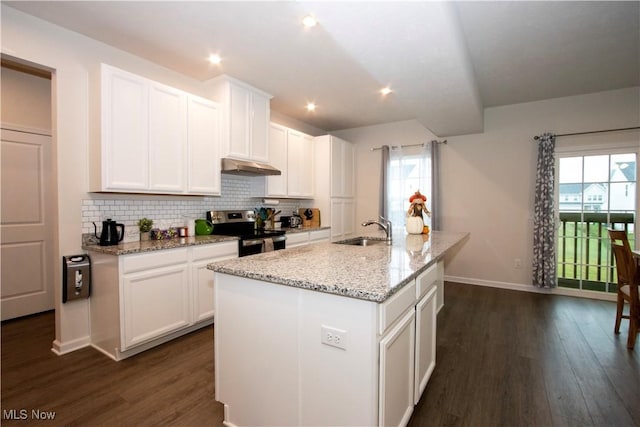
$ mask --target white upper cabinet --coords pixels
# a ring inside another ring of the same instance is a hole
[[[290,197],[311,198],[314,196],[314,184],[313,137],[290,129],[288,143],[289,147],[288,152],[288,193]]]
[[[148,189],[149,179],[148,165],[149,161],[148,114],[149,97],[147,81],[141,77],[103,65],[102,70],[102,99],[101,156],[102,164],[100,182],[95,190],[138,190],[142,191]]]
[[[100,156],[92,156],[91,191],[103,191],[170,194],[220,195],[220,188],[218,146],[220,142],[220,107],[215,103],[102,63],[101,108],[101,138],[98,148],[92,147]]]
[[[266,195],[273,197],[288,197],[287,191],[288,177],[287,169],[288,149],[287,141],[288,129],[285,127],[271,122],[269,135],[270,157],[270,164],[274,167],[281,171],[281,175],[277,175],[267,176],[266,183]]]
[[[297,131],[271,122],[269,140],[270,164],[281,171],[283,175],[268,176],[266,183],[266,196],[273,197],[307,198],[313,198],[314,190],[314,183],[313,137]]]
[[[173,88],[151,82],[149,88],[149,189],[161,192],[178,193],[184,190],[185,154],[187,130],[186,125],[187,116],[186,111],[187,107],[186,102],[187,95],[183,92]]]
[[[268,143],[269,135],[270,103],[271,95],[259,90],[231,77],[224,75],[211,80],[212,96],[223,106],[221,157],[227,157],[264,162],[269,162],[269,147]]]
[[[188,173],[187,192],[193,194],[216,195],[221,194],[220,157],[220,125],[221,109],[218,103],[195,96],[188,96],[188,135],[187,139]]]

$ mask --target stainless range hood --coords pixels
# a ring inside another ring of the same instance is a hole
[[[281,175],[281,171],[267,164],[250,161],[240,160],[228,158],[222,158],[221,172],[227,174],[251,176]]]

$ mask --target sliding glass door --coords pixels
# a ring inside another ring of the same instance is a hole
[[[558,179],[557,204],[559,216],[558,243],[558,285],[562,287],[601,292],[616,292],[616,275],[607,232],[607,228],[611,227],[627,231],[632,249],[635,242],[637,155],[633,152],[603,152],[586,155],[563,153],[558,160]]]

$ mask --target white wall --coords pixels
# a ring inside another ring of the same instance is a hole
[[[447,275],[450,280],[518,289],[531,289],[532,242],[533,238],[532,225],[537,147],[532,138],[548,130],[558,134],[594,130],[640,126],[640,88],[628,89],[485,109],[485,133],[448,138],[449,142],[441,151],[442,223],[444,230],[464,230],[472,232],[470,238],[447,266]],[[640,147],[637,131],[557,139],[557,146],[578,148],[588,141],[598,146],[631,140]],[[522,259],[522,269],[514,268],[514,258]]]
[[[533,137],[545,132],[568,133],[592,130],[640,126],[640,87],[487,109],[485,113],[484,133],[447,138],[448,144],[440,145],[442,198],[440,211],[443,230],[471,232],[470,238],[446,260],[447,278],[461,282],[518,289],[531,290],[532,235],[532,219],[537,151]],[[357,144],[358,167],[357,184],[357,222],[376,216],[379,202],[380,152],[369,150],[387,143],[392,145],[421,143],[437,137],[415,120],[340,131],[336,135]],[[640,146],[639,132],[627,132],[558,139],[559,149],[581,146],[600,147],[604,144],[615,145],[631,143]],[[520,269],[514,268],[514,258],[520,258],[522,265]]]
[[[2,89],[1,104],[1,120],[3,124],[13,124],[35,129],[51,132],[51,80],[5,67],[1,67],[0,79]]]

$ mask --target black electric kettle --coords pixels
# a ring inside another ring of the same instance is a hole
[[[99,237],[101,246],[117,245],[119,241],[123,241],[125,224],[117,223],[108,218],[107,220],[102,222],[102,229],[101,234]],[[94,228],[94,233],[96,238],[98,238],[97,231],[97,227],[95,222],[93,222]],[[118,229],[119,227],[122,233],[118,233]]]

